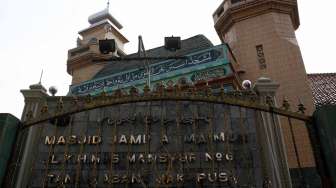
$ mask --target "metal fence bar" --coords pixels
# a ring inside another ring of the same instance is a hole
[[[299,170],[299,174],[301,182],[303,187],[306,187],[307,185],[305,179],[303,175],[302,167],[300,157],[298,150],[295,136],[293,128],[293,125],[290,117],[288,117],[288,121],[290,129],[292,142],[293,142],[294,149],[297,162],[297,163]]]

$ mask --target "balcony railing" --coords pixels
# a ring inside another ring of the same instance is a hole
[[[231,8],[232,7],[238,6],[243,4],[246,3],[254,1],[257,1],[255,0],[225,0],[217,9],[213,15],[214,20],[215,22],[221,17],[223,13],[227,11],[227,9]]]

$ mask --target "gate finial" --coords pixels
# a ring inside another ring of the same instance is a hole
[[[304,114],[306,109],[304,105],[301,100],[302,99],[299,99],[298,112],[302,112],[300,113]]]
[[[284,109],[287,111],[290,109],[290,105],[287,99],[285,98],[287,97],[284,97],[282,107]]]

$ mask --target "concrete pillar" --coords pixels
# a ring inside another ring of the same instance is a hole
[[[19,151],[20,152],[18,162],[20,164],[19,168],[15,174],[16,176],[16,182],[12,183],[18,188],[27,187],[28,179],[31,174],[31,168],[33,156],[32,155],[34,146],[39,139],[37,136],[41,128],[32,126],[26,130],[22,131],[22,134],[20,134],[20,140],[18,144],[20,148]],[[31,117],[35,117],[39,114],[48,94],[46,89],[40,84],[35,84],[30,86],[30,89],[20,90],[23,95],[25,100],[25,104],[24,109],[22,115],[22,122]]]
[[[280,126],[280,121],[278,116],[270,112],[261,112],[260,116],[261,124],[257,127],[259,135],[258,136],[262,149],[262,154],[265,160],[265,167],[267,173],[265,183],[265,187],[280,188],[291,188],[292,186],[286,153],[282,130]],[[261,77],[257,81],[254,86],[254,90],[259,96],[260,102],[272,106],[276,106],[276,99],[275,101],[276,92],[280,85],[268,78]]]

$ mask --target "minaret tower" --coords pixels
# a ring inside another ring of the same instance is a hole
[[[86,81],[90,79],[100,70],[104,67],[103,63],[96,62],[97,59],[106,58],[114,56],[121,56],[125,55],[124,49],[124,45],[129,41],[125,37],[120,31],[123,27],[109,12],[109,2],[107,8],[99,12],[92,15],[87,19],[90,24],[89,28],[79,31],[79,36],[77,40],[77,47],[68,51],[67,71],[72,77],[72,84],[77,84]],[[115,53],[111,53],[107,55],[101,54],[99,50],[99,40],[103,39],[114,39],[116,42],[117,49]]]
[[[241,66],[242,71],[246,72],[241,75],[243,79],[247,79],[255,82],[260,76],[268,77],[280,84],[278,95],[277,93],[278,102],[282,101],[284,97],[288,98],[291,104],[297,104],[300,99],[307,108],[309,113],[313,113],[313,99],[311,90],[309,86],[305,69],[299,46],[295,35],[295,31],[300,25],[297,0],[225,0],[213,15],[216,30],[222,42],[228,43]]]
[[[250,80],[254,83],[259,77],[267,77],[280,84],[276,97],[279,105],[285,97],[295,109],[300,100],[307,109],[307,113],[312,114],[314,107],[312,93],[308,84],[308,80],[300,50],[295,34],[295,30],[299,27],[300,23],[298,9],[297,0],[224,0],[213,15],[216,30],[222,42],[228,43],[232,50],[239,64],[242,79]],[[304,125],[300,126],[296,126],[295,131],[297,135],[301,153],[305,153],[305,156],[300,156],[303,161],[303,167],[310,167],[315,166],[311,148],[307,131]],[[288,126],[282,125],[288,151],[289,166],[296,167],[290,142],[288,138]]]

